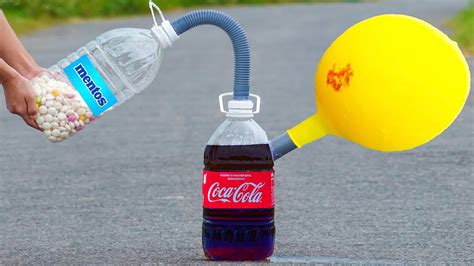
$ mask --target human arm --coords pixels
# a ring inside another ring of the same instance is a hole
[[[3,86],[6,104],[9,111],[22,117],[25,122],[32,127],[38,129],[35,119],[37,113],[34,93],[29,80],[45,70],[37,64],[33,58],[24,47],[12,29],[2,11],[0,10],[0,82]]]
[[[0,56],[5,62],[19,73],[19,74],[28,79],[31,79],[37,75],[45,70],[39,66],[33,58],[27,51],[22,44],[11,27],[2,11],[0,9]]]
[[[35,121],[35,119],[37,112],[34,92],[28,79],[24,77],[13,68],[7,64],[4,60],[0,58],[0,82],[3,86],[7,109],[12,113],[21,116],[26,123],[35,129],[39,129]]]

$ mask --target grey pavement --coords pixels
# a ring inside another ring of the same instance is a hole
[[[232,89],[232,54],[230,42],[222,32],[212,27],[202,27],[185,34],[165,56],[159,76],[149,88],[64,143],[51,144],[38,133],[26,127],[20,119],[7,113],[1,100],[0,124],[0,264],[105,263],[205,263],[201,249],[201,175],[203,151],[208,138],[225,117],[218,111],[217,96]],[[457,262],[474,263],[473,105],[472,96],[460,116],[445,133],[425,146],[407,152],[385,154],[368,150],[341,139],[329,136],[290,154],[276,162],[276,211],[277,241],[273,263],[368,263]],[[465,0],[397,1],[393,0],[355,4],[307,4],[243,7],[221,9],[235,17],[247,30],[252,50],[252,92],[263,97],[262,113],[255,118],[273,138],[314,112],[313,81],[314,70],[325,48],[347,27],[365,18],[382,13],[404,13],[424,19],[445,30],[445,21],[466,4]],[[23,37],[24,43],[42,65],[49,66],[106,30],[121,27],[151,27],[151,18],[146,16],[127,19],[101,20],[55,27]],[[172,18],[179,16],[180,12],[165,14]]]

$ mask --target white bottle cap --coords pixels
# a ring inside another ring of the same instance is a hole
[[[168,20],[166,20],[159,26],[154,25],[151,29],[158,39],[160,44],[162,48],[166,48],[171,47],[174,42],[179,39],[179,37],[173,28]]]
[[[149,7],[153,18],[154,24],[154,25],[151,29],[158,39],[161,47],[166,48],[171,47],[174,42],[180,38],[177,34],[169,21],[165,19],[163,14],[161,10],[156,4],[151,1],[149,3]],[[154,10],[155,8],[159,13],[161,20],[162,24],[158,26],[158,24],[155,17]]]
[[[250,94],[250,98],[251,97],[256,99],[256,108],[254,112],[254,103],[250,99],[238,100],[230,100],[228,103],[228,108],[227,112],[224,108],[223,99],[224,96],[234,95],[231,91],[230,93],[224,93],[219,96],[219,103],[221,112],[226,113],[226,117],[253,117],[255,113],[259,113],[260,109],[260,97],[254,94]]]

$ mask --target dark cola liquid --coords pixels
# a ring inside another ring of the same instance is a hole
[[[202,234],[203,246],[206,257],[215,260],[234,260],[238,261],[247,260],[261,260],[267,258],[272,255],[275,241],[274,208],[264,209],[209,209],[203,208],[203,232]],[[270,148],[268,144],[260,144],[258,145],[226,146],[218,146],[208,145],[205,150],[204,157],[205,170],[217,172],[238,172],[247,171],[256,172],[273,170],[273,161]]]

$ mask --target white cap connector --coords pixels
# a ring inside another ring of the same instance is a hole
[[[179,37],[175,31],[171,24],[168,20],[166,20],[160,8],[154,3],[150,0],[149,5],[149,6],[152,16],[154,22],[154,26],[151,28],[152,32],[156,35],[162,48],[166,48],[171,47],[174,42],[179,39]],[[158,25],[158,24],[155,17],[154,10],[155,8],[158,12],[160,16],[161,20],[161,25]]]
[[[229,93],[220,94],[219,99],[220,111],[226,114],[227,117],[253,117],[255,114],[260,112],[260,103],[261,101],[259,96],[254,94],[250,94],[250,98],[251,97],[256,99],[256,108],[254,111],[254,103],[250,99],[240,100],[230,100],[228,103],[228,108],[227,112],[224,108],[223,97],[233,95],[232,91]]]
[[[160,44],[162,48],[166,48],[171,47],[174,42],[179,39],[179,36],[178,36],[168,20],[166,20],[159,26],[154,25],[151,29],[158,39]]]

